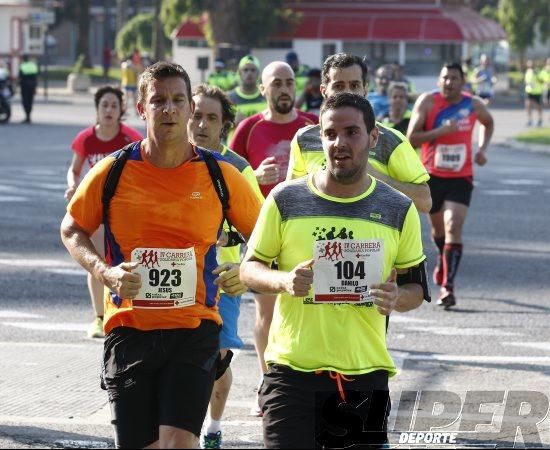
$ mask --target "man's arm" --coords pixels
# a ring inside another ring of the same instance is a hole
[[[369,174],[393,187],[409,197],[415,204],[419,212],[427,213],[431,210],[432,204],[431,193],[429,187],[426,182],[418,184],[398,181],[380,172],[370,165],[369,165],[367,170]]]
[[[276,294],[284,292],[296,297],[303,297],[307,295],[313,283],[313,271],[311,268],[313,264],[313,260],[306,261],[299,264],[290,272],[271,269],[268,263],[257,258],[251,254],[247,254],[241,265],[240,271],[241,281],[250,288],[262,294]]]
[[[88,233],[78,225],[71,215],[67,213],[62,222],[60,231],[62,240],[67,249],[76,262],[120,297],[130,299],[135,297],[138,293],[141,286],[141,279],[139,274],[135,274],[130,271],[137,267],[137,263],[123,263],[118,266],[114,267],[109,266],[98,253],[93,244]]]
[[[477,154],[475,156],[475,162],[482,167],[487,161],[486,153],[492,136],[494,131],[494,121],[484,102],[478,97],[474,97],[473,102],[474,110],[476,111],[477,117],[481,125],[479,133],[479,139],[478,143],[479,147]]]
[[[439,127],[432,130],[426,131],[424,130],[427,114],[433,105],[433,98],[431,94],[427,93],[420,96],[414,106],[407,133],[407,136],[411,144],[415,148],[421,147],[422,143],[434,140],[444,135],[458,131],[458,123],[454,120],[449,120]]]

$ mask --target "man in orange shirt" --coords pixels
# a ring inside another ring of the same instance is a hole
[[[189,77],[180,65],[160,62],[146,69],[140,78],[138,112],[147,123],[147,139],[133,145],[107,212],[102,203],[103,187],[117,154],[106,158],[97,164],[79,186],[68,206],[61,228],[63,242],[75,260],[105,285],[105,340],[103,370],[103,380],[110,399],[117,448],[141,448],[154,445],[163,448],[196,448],[215,377],[219,351],[219,333],[221,320],[217,307],[219,285],[228,293],[241,288],[238,271],[216,266],[216,245],[224,215],[201,150],[188,142],[187,125],[193,109]],[[217,160],[231,196],[226,216],[247,239],[258,216],[260,204],[256,195],[241,173],[218,154],[213,154]],[[106,261],[98,254],[89,238],[102,222],[105,228]]]

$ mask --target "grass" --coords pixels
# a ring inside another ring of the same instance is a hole
[[[72,67],[68,66],[53,66],[48,68],[48,76],[50,80],[56,80],[65,81],[72,70]],[[91,78],[93,82],[103,82],[103,69],[99,66],[87,69],[84,69],[84,73],[88,74]],[[109,71],[109,76],[111,80],[116,81],[120,81],[120,68],[116,67],[112,67]]]
[[[542,127],[540,128],[534,128],[530,130],[521,133],[515,138],[519,141],[529,143],[539,144],[546,145],[550,146],[550,127]]]

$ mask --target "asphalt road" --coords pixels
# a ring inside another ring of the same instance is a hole
[[[387,341],[401,373],[391,381],[393,404],[390,425],[392,443],[397,445],[402,431],[429,431],[429,427],[449,425],[441,430],[456,433],[459,445],[537,445],[550,447],[550,420],[547,414],[550,395],[550,295],[549,291],[550,243],[547,233],[550,210],[550,156],[509,150],[497,143],[516,133],[524,121],[524,113],[516,108],[494,109],[498,130],[488,165],[476,172],[476,187],[465,231],[464,255],[457,281],[457,307],[445,313],[434,304],[426,304],[414,312],[392,315]],[[85,339],[85,330],[93,316],[87,294],[84,271],[73,263],[60,242],[58,229],[64,210],[65,175],[70,157],[69,144],[78,131],[95,120],[91,97],[57,97],[52,103],[37,103],[32,126],[15,123],[0,127],[0,446],[10,448],[108,447],[113,445],[107,396],[99,387],[99,365],[102,341]],[[243,303],[240,329],[246,344],[233,363],[235,381],[223,422],[225,447],[261,447],[261,419],[249,416],[259,375],[252,343],[253,303],[247,298]],[[432,262],[436,254],[425,232],[425,251]],[[21,120],[20,105],[14,105],[14,121]],[[128,123],[140,125],[135,116]],[[406,413],[415,404],[414,415]]]

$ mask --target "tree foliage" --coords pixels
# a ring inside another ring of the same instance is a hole
[[[134,17],[126,23],[117,35],[115,42],[115,49],[119,58],[123,59],[127,57],[137,48],[141,53],[145,52],[151,55],[154,53],[153,44],[154,14],[141,14]],[[166,42],[168,48],[169,40],[165,37]]]
[[[183,20],[191,18],[200,18],[206,13],[207,20],[204,31],[209,44],[215,47],[221,43],[226,43],[250,48],[260,46],[265,43],[273,35],[279,31],[291,28],[296,22],[297,16],[284,6],[284,0],[164,0],[161,15],[161,19],[165,25],[165,32],[170,35],[180,24]]]
[[[541,38],[543,42],[547,41],[550,36],[549,22],[550,20],[550,3],[546,0],[500,0],[498,7],[498,20],[508,35],[508,39],[511,46],[521,54],[529,47],[533,44],[537,36]]]

